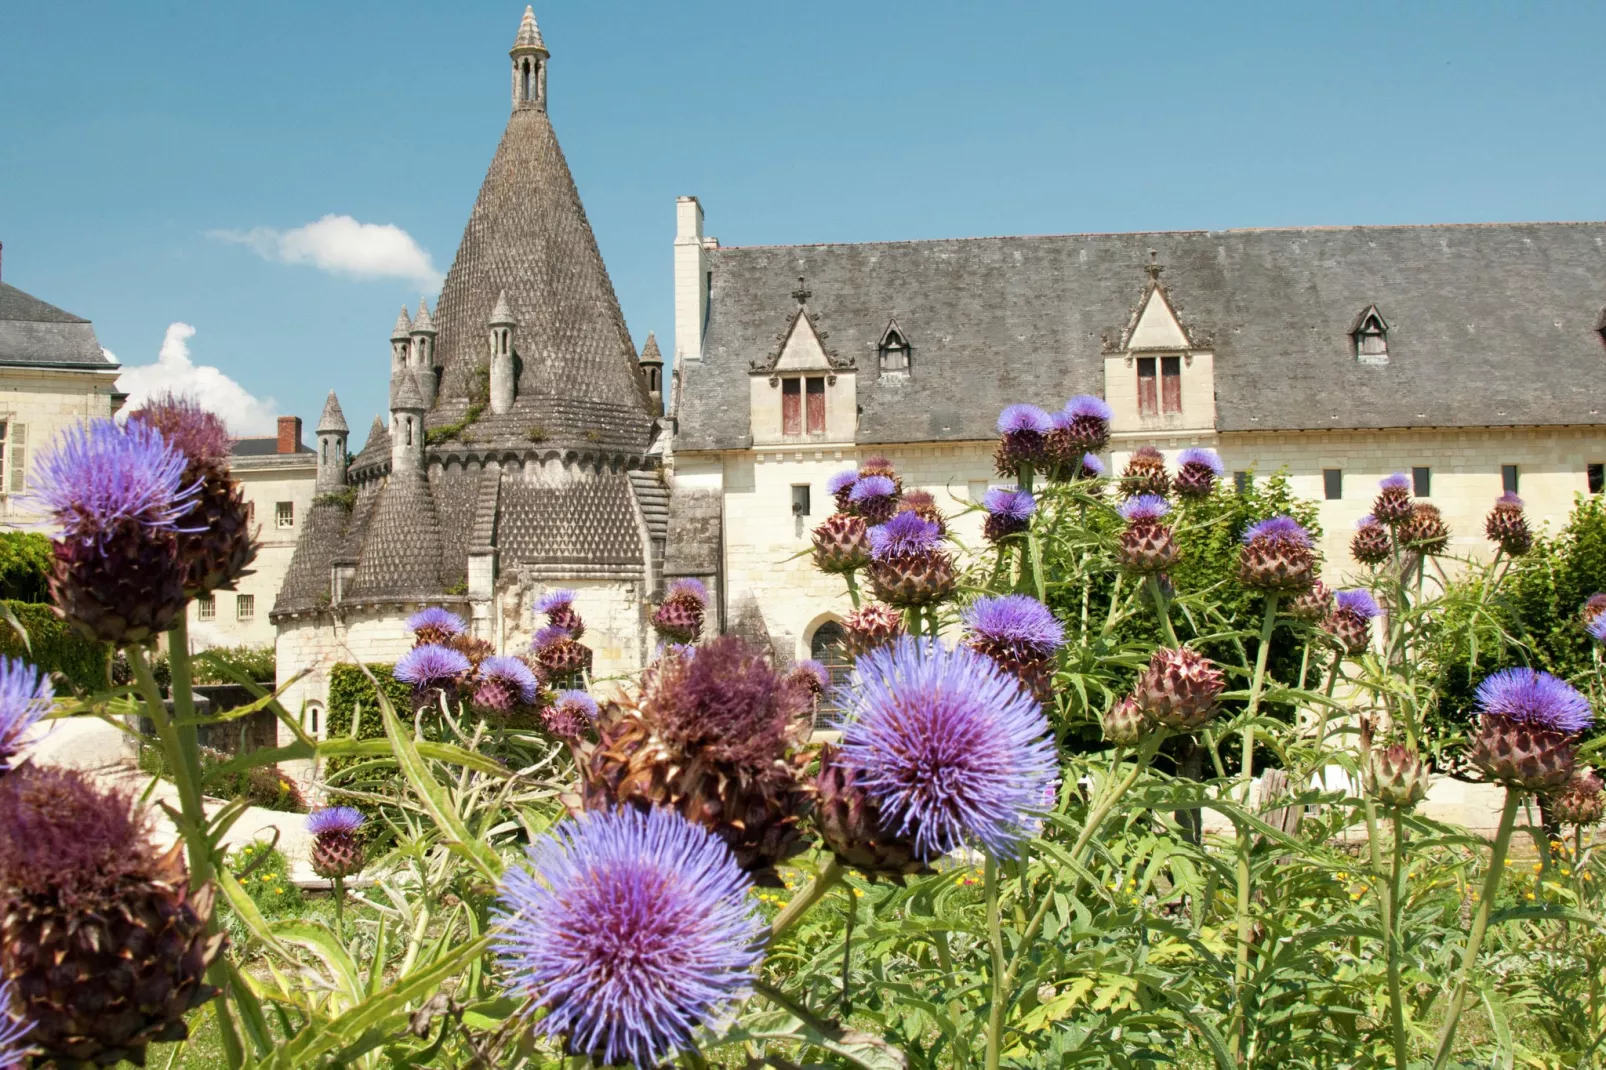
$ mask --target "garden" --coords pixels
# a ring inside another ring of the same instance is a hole
[[[415,644],[394,666],[341,666],[322,738],[239,658],[187,655],[185,604],[240,577],[256,550],[220,420],[180,397],[64,435],[41,460],[40,506],[60,528],[47,553],[52,617],[7,615],[0,702],[0,1067],[164,1066],[177,1068],[924,1067],[1594,1067],[1606,1059],[1606,861],[1594,844],[1603,806],[1594,712],[1606,696],[1606,519],[1599,499],[1581,497],[1563,530],[1533,532],[1514,494],[1490,502],[1486,553],[1453,556],[1445,520],[1399,476],[1384,479],[1344,561],[1319,560],[1315,509],[1274,476],[1234,490],[1211,450],[1137,451],[1119,474],[1104,471],[1110,409],[1084,396],[1053,412],[1018,404],[999,415],[996,465],[1007,486],[972,504],[909,488],[879,456],[831,479],[836,512],[812,533],[811,565],[842,582],[852,669],[845,680],[713,631],[703,585],[679,579],[650,611],[660,641],[646,669],[627,680],[596,680],[571,591],[547,591],[529,650],[499,655],[448,611],[424,608],[407,622]],[[158,842],[153,805],[80,772],[30,761],[29,743],[60,717],[148,720],[156,733],[148,766],[173,784],[171,848]],[[323,889],[299,890],[271,839],[230,851],[222,841],[252,800],[239,784],[312,759],[320,771],[304,821]],[[1449,778],[1485,785],[1503,800],[1491,837],[1431,818],[1421,807],[1431,783]],[[263,710],[283,725],[278,744],[222,755],[201,746],[204,731]],[[255,701],[221,715],[196,713],[197,673],[250,688]],[[101,651],[98,673],[46,659],[67,632]],[[978,512],[983,542],[966,547],[949,526]]]

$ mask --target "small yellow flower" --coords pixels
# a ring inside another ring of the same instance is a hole
[[[1514,866],[1514,861],[1510,859],[1505,860],[1505,865],[1508,867]]]
[[[1530,891],[1526,893],[1526,899],[1530,900],[1534,900],[1535,896],[1534,892]]]
[[[864,891],[859,888],[854,888],[853,890],[855,897],[861,897],[864,895]]]
[[[1352,901],[1356,901],[1360,900],[1362,896],[1360,892],[1351,893],[1351,897]]]
[[[1532,866],[1533,872],[1537,874],[1541,872],[1543,868],[1543,864],[1539,862],[1535,862]]]
[[[1347,872],[1343,871],[1339,871],[1336,875],[1338,880],[1347,880],[1348,876]]]

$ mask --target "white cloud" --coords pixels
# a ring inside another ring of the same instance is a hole
[[[124,411],[131,411],[153,396],[169,392],[190,397],[222,418],[232,434],[237,436],[273,434],[276,428],[277,403],[273,398],[259,399],[215,367],[193,364],[188,340],[197,332],[194,326],[176,321],[167,328],[157,360],[154,364],[126,367],[118,379],[118,388],[129,395]]]
[[[426,291],[438,290],[444,279],[429,256],[407,232],[392,224],[362,223],[347,215],[329,214],[314,222],[287,230],[259,226],[248,231],[228,230],[208,231],[208,237],[247,246],[265,259],[292,264],[310,264],[324,271],[360,279],[399,278],[413,281]]]

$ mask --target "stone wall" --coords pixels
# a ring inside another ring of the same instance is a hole
[[[39,514],[28,509],[23,496],[12,491],[12,450],[19,445],[25,450],[25,491],[33,489],[35,461],[61,431],[91,418],[111,416],[111,394],[115,386],[116,370],[111,368],[86,372],[8,367],[0,369],[0,420],[8,423],[4,469],[0,471],[0,526],[33,530]],[[17,427],[24,428],[25,442],[17,442]]]

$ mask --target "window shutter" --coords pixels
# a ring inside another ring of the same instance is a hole
[[[1173,356],[1161,358],[1162,385],[1162,412],[1169,414],[1180,414],[1182,410],[1181,385],[1181,358]]]
[[[27,448],[26,425],[17,423],[10,426],[9,457],[9,491],[15,493],[25,491]]]
[[[1150,416],[1159,414],[1156,377],[1156,360],[1152,357],[1137,359],[1138,395],[1138,405],[1140,415]]]
[[[797,435],[802,433],[801,388],[801,380],[796,378],[782,379],[782,432],[786,435]]]
[[[820,377],[809,377],[807,381],[806,410],[808,433],[824,433],[826,428],[825,415],[825,380]]]

